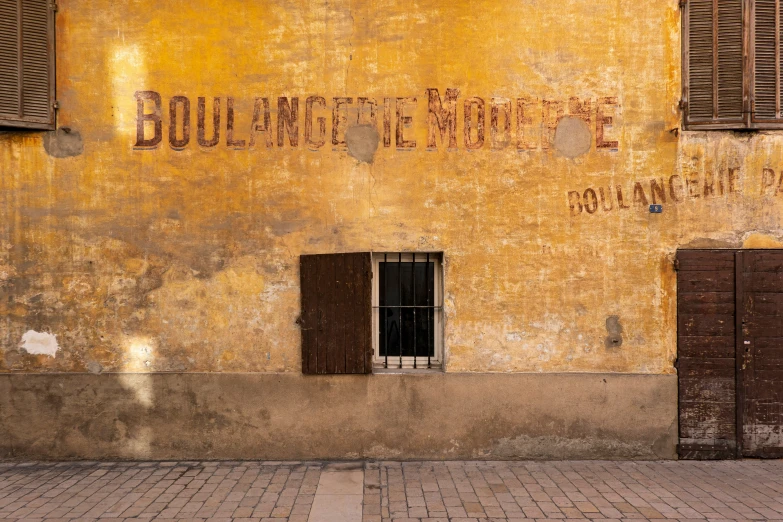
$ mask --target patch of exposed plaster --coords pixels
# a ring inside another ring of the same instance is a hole
[[[583,119],[577,117],[567,116],[560,119],[555,131],[554,146],[557,151],[562,155],[569,158],[574,158],[584,154],[590,151],[592,143],[592,135],[589,127]]]
[[[22,336],[20,348],[29,354],[34,355],[44,355],[54,357],[59,349],[59,346],[56,340],[56,335],[44,332],[37,332],[33,330],[29,330]]]
[[[739,248],[742,244],[737,241],[732,241],[708,238],[697,238],[687,243],[683,244],[678,248],[687,249],[712,248],[718,249],[723,248]]]
[[[84,149],[83,141],[79,132],[66,127],[62,127],[54,131],[44,134],[43,139],[44,148],[49,155],[56,158],[65,158],[78,156],[82,154]]]
[[[747,237],[743,243],[743,248],[755,248],[759,249],[768,248],[779,248],[783,247],[783,243],[780,238],[769,234],[753,233]]]
[[[372,163],[379,144],[380,136],[375,126],[371,124],[362,124],[360,125],[354,125],[348,128],[345,133],[345,139],[349,155],[350,155],[361,162]]]

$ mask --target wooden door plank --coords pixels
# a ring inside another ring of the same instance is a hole
[[[734,274],[733,270],[722,270],[706,271],[680,271],[684,274],[688,274],[688,278],[683,278],[682,283],[682,292],[734,292]]]
[[[722,336],[687,336],[683,335],[678,337],[678,358],[729,358],[733,360],[735,355],[735,340],[734,335]]]
[[[740,369],[743,384],[738,402],[741,413],[742,455],[750,457],[775,457],[783,454],[783,309],[783,251],[777,250],[743,251],[742,276],[739,280],[743,286],[743,295],[737,300],[742,328],[739,332],[737,348],[742,350],[743,360]]]
[[[678,314],[678,331],[685,336],[733,336],[735,330],[734,319],[734,315],[702,314]]]
[[[678,251],[676,256],[678,267],[678,271],[708,271],[723,270],[734,271],[734,250],[714,250],[682,250]]]
[[[741,457],[743,453],[744,441],[743,431],[744,421],[744,391],[745,346],[742,340],[742,326],[744,319],[744,302],[745,298],[744,277],[746,258],[743,251],[736,251],[735,256],[735,323],[736,327],[735,334],[735,374],[736,404],[735,408],[736,420],[736,457]]]
[[[736,444],[735,315],[735,285],[734,252],[725,250],[705,250],[701,251],[681,251],[677,252],[678,268],[677,273],[678,341],[679,435],[678,455],[684,459],[701,459],[730,458],[734,456]]]

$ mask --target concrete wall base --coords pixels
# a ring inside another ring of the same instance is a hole
[[[677,429],[677,379],[671,375],[567,374],[402,374],[362,376],[304,376],[297,374],[166,374],[0,374],[0,457],[34,459],[260,459],[271,460],[364,459],[676,459]]]

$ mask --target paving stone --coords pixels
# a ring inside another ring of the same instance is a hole
[[[336,483],[336,492],[347,486],[360,494],[363,522],[413,520],[426,522],[544,520],[670,520],[674,521],[783,520],[783,461],[750,461],[722,462],[371,462],[353,479]],[[112,462],[38,463],[0,462],[0,521],[57,522],[61,521],[208,520],[308,522],[324,464],[293,462]]]

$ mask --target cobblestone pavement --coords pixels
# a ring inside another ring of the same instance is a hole
[[[467,522],[521,520],[783,520],[783,461],[685,462],[562,462],[371,462],[364,464],[363,512],[361,519],[346,515],[335,522]],[[181,520],[295,522],[326,520],[312,509],[323,471],[331,464],[291,462],[41,463],[0,462],[0,520],[50,521]],[[322,476],[340,475],[335,471]]]

